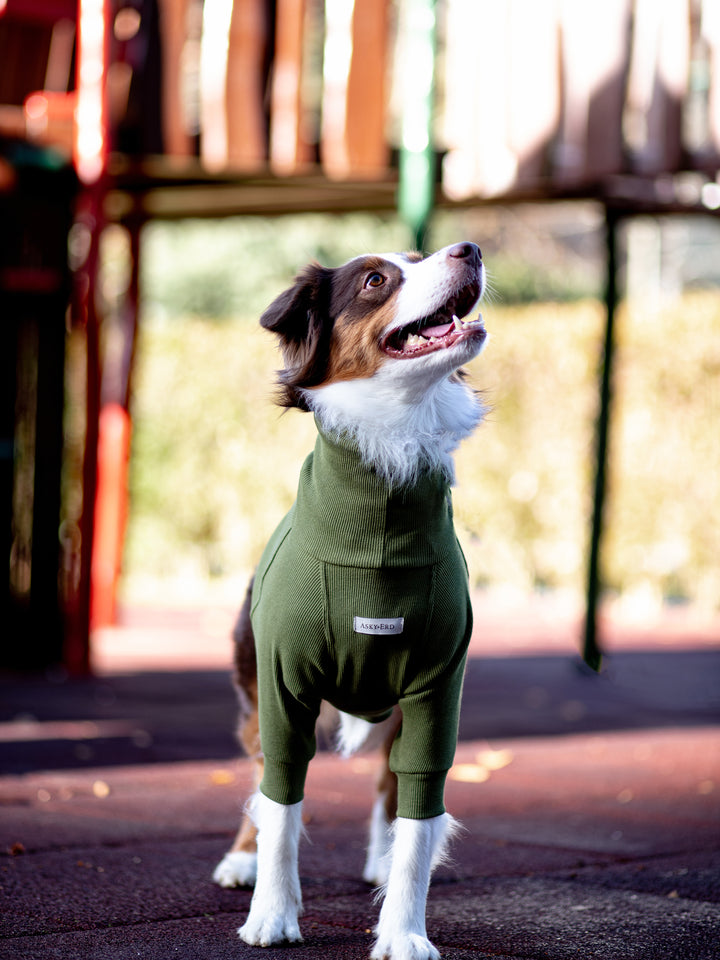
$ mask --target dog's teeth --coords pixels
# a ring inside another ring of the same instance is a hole
[[[460,331],[465,324],[459,320],[459,319],[454,313],[452,318],[455,329]]]
[[[483,324],[483,316],[480,312],[475,320],[463,320],[461,324],[461,329],[467,329],[473,327]]]

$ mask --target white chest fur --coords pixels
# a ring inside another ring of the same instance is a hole
[[[422,469],[441,470],[452,483],[454,479],[453,454],[459,443],[473,431],[483,417],[483,406],[479,399],[467,385],[458,379],[446,378],[421,391],[411,383],[403,382],[394,369],[390,371],[381,370],[371,379],[342,381],[306,391],[309,406],[316,413],[324,430],[335,433],[345,433],[355,440],[365,461],[374,464],[379,474],[394,484],[412,483]]]

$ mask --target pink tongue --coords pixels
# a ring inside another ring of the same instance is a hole
[[[431,337],[444,337],[454,326],[453,322],[451,322],[443,325],[432,327],[423,328],[420,332],[422,336],[429,339]]]

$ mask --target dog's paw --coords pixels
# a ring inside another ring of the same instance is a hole
[[[293,911],[281,912],[266,914],[251,907],[250,913],[245,923],[238,931],[240,938],[249,945],[265,947],[285,942],[302,942],[297,917]]]
[[[213,881],[223,887],[227,888],[249,886],[253,886],[256,880],[257,866],[257,854],[240,851],[232,851],[227,853],[215,869],[213,875]]]
[[[427,938],[418,934],[408,933],[402,933],[387,938],[379,935],[371,955],[371,960],[440,960],[440,953]]]

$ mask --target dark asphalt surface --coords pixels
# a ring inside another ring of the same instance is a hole
[[[459,751],[448,782],[447,806],[467,829],[455,846],[453,863],[437,872],[429,896],[428,933],[445,958],[651,960],[715,960],[720,954],[720,654],[707,637],[638,648],[619,636],[602,676],[588,675],[571,651],[518,652],[488,641],[468,666]],[[87,680],[0,678],[0,956],[5,960],[162,958],[296,960],[368,957],[378,907],[361,879],[366,818],[373,798],[375,762],[372,756],[343,761],[322,751],[311,765],[307,794],[308,840],[300,850],[304,898],[303,945],[261,950],[244,945],[235,935],[249,905],[250,891],[220,889],[209,878],[233,835],[250,776],[248,762],[234,758],[234,696],[225,670],[184,669],[176,662],[170,670],[124,669]]]

